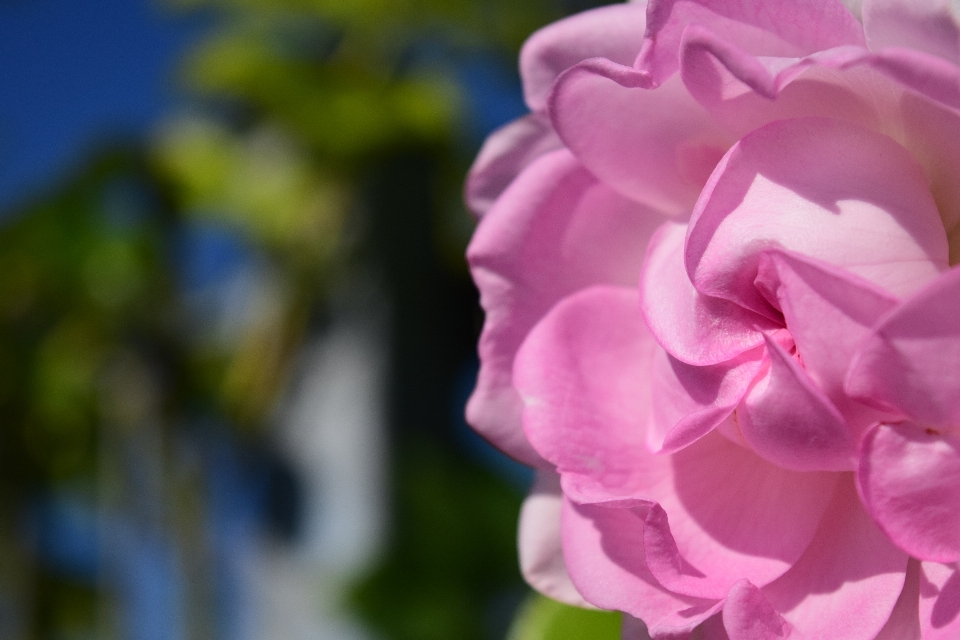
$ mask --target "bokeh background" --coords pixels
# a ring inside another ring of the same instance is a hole
[[[515,545],[516,518],[532,474],[473,435],[461,417],[477,371],[475,344],[483,318],[462,256],[474,225],[461,200],[463,175],[487,133],[525,112],[516,69],[517,50],[532,30],[597,2],[560,0],[0,0],[0,639],[235,640],[600,640],[619,637],[617,615],[566,608],[531,594],[518,573]]]

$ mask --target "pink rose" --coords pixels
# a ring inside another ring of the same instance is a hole
[[[519,61],[531,114],[491,135],[470,174],[466,198],[481,220],[467,254],[487,317],[480,343],[481,371],[467,410],[470,423],[505,452],[538,469],[538,480],[520,515],[520,553],[523,572],[533,587],[561,601],[624,611],[626,638],[658,638],[686,637],[697,628],[707,638],[903,639],[960,637],[960,270],[950,267],[960,260],[960,24],[949,0],[863,0],[862,22],[837,0],[652,0],[595,9],[546,27],[528,40]]]

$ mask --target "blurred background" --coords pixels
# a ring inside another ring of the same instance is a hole
[[[473,435],[461,417],[477,371],[475,345],[483,317],[462,256],[475,223],[461,204],[462,178],[486,134],[525,112],[516,69],[517,50],[530,32],[551,21],[599,3],[568,0],[0,0],[0,640],[66,639],[169,640],[520,640],[618,637],[618,616],[566,608],[531,594],[518,573],[515,545],[516,515],[532,474]]]

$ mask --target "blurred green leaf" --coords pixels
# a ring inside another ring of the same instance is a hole
[[[334,23],[356,35],[357,45],[373,50],[387,40],[409,39],[428,31],[446,30],[455,32],[461,40],[472,40],[472,44],[492,44],[516,51],[530,33],[547,23],[562,16],[559,2],[548,0],[527,0],[523,3],[511,0],[236,0],[167,0],[171,8],[188,9],[215,7],[227,11],[262,16],[291,14],[320,18]]]
[[[13,534],[20,502],[78,481],[88,484],[114,462],[104,447],[110,438],[148,428],[162,432],[164,468],[183,470],[178,435],[202,422],[235,428],[216,437],[241,441],[248,432],[269,430],[305,343],[324,326],[331,283],[357,265],[382,271],[391,304],[391,403],[396,451],[390,469],[395,517],[387,550],[354,592],[355,611],[384,638],[392,640],[502,640],[517,604],[528,594],[516,568],[516,521],[522,495],[515,487],[469,461],[457,445],[421,436],[451,428],[450,377],[473,353],[474,292],[467,279],[463,251],[474,222],[462,209],[461,184],[475,140],[462,126],[469,121],[461,65],[475,58],[510,60],[529,33],[562,14],[562,0],[157,0],[171,9],[201,9],[216,25],[184,59],[180,76],[193,98],[190,108],[169,116],[149,146],[97,154],[79,174],[7,219],[0,232],[0,407],[8,427],[0,432],[0,508],[10,509],[0,536]],[[32,559],[25,563],[24,600],[37,615],[30,638],[88,637],[104,609],[98,587],[78,586]],[[186,287],[191,236],[198,225],[237,240],[244,264],[224,276],[227,297],[240,296],[223,323],[212,300]],[[548,603],[524,608],[525,629],[588,629],[588,635],[599,629]],[[203,491],[187,473],[192,520],[176,520],[178,534],[205,532]],[[192,593],[213,591],[202,566]],[[213,637],[200,626],[190,637]]]
[[[532,594],[521,609],[506,640],[620,640],[621,622],[621,614],[617,612],[591,610],[574,607],[555,601],[538,594]]]
[[[187,216],[227,223],[246,236],[274,251],[277,256],[314,272],[327,266],[335,256],[340,243],[341,230],[348,207],[347,190],[341,180],[313,165],[305,151],[287,136],[274,129],[264,127],[242,136],[232,135],[212,120],[193,117],[186,117],[168,122],[155,147],[155,160],[159,168],[176,187],[179,202]]]
[[[356,588],[354,599],[355,606],[385,638],[400,640],[501,640],[503,629],[496,630],[498,617],[514,596],[525,592],[516,563],[516,522],[521,500],[519,492],[487,471],[466,463],[435,444],[423,441],[399,450],[394,541],[383,563]]]
[[[391,77],[389,68],[371,61],[339,58],[321,65],[285,55],[269,42],[270,32],[259,22],[253,29],[242,23],[225,29],[209,39],[195,52],[186,68],[186,82],[198,94],[242,99],[301,137],[327,158],[343,162],[404,141],[440,140],[449,133],[459,110],[459,95],[456,86],[441,76],[423,74],[401,78]]]

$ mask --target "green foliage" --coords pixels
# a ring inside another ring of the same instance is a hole
[[[90,496],[100,467],[99,449],[104,423],[115,422],[117,397],[127,408],[136,404],[138,387],[126,384],[127,394],[108,382],[108,373],[121,359],[149,360],[171,340],[173,300],[170,269],[165,248],[166,224],[141,155],[125,149],[101,154],[69,182],[13,215],[0,229],[0,412],[3,416],[0,451],[0,589],[17,594],[16,602],[23,606],[31,637],[48,638],[88,633],[96,626],[99,595],[88,581],[65,575],[37,563],[22,546],[24,509],[38,499],[68,487],[75,494]],[[125,424],[134,425],[143,416],[134,414]]]
[[[150,206],[137,181],[138,158],[123,152],[104,157],[57,194],[19,213],[16,218],[0,229],[0,407],[7,426],[0,454],[8,462],[3,466],[9,483],[43,486],[51,480],[67,480],[93,472],[96,425],[100,415],[99,398],[103,367],[134,336],[165,331],[162,321],[169,299],[169,281],[163,269],[161,231],[156,222],[137,218],[152,215],[136,209]],[[129,214],[138,219],[124,221],[118,217]]]
[[[458,98],[456,86],[434,74],[399,78],[391,77],[389,68],[366,60],[335,56],[321,64],[289,53],[274,43],[281,38],[287,22],[281,18],[231,24],[206,41],[195,53],[185,75],[188,85],[200,95],[213,95],[243,100],[248,106],[268,115],[274,122],[290,131],[328,160],[340,163],[351,162],[391,145],[428,140],[441,140],[454,123]]]
[[[522,2],[507,0],[213,0],[169,0],[171,6],[181,9],[213,7],[243,15],[266,14],[318,17],[355,36],[356,48],[371,53],[411,40],[424,33],[440,30],[454,31],[459,39],[475,45],[494,45],[515,51],[534,30],[562,15],[558,3],[547,0],[529,0]]]
[[[462,149],[465,110],[453,57],[467,53],[496,51],[512,59],[529,33],[561,14],[556,0],[181,0],[171,4],[181,8],[213,8],[219,27],[192,52],[181,70],[184,83],[198,99],[195,113],[168,121],[154,144],[155,164],[170,183],[177,204],[189,218],[214,219],[241,229],[275,254],[283,282],[323,282],[323,274],[364,259],[384,268],[394,301],[394,376],[415,376],[417,380],[395,380],[393,392],[408,413],[394,420],[410,432],[398,432],[394,454],[394,531],[382,562],[357,586],[352,603],[366,621],[389,640],[502,640],[517,601],[527,592],[519,575],[516,556],[516,522],[521,498],[516,490],[469,463],[449,445],[431,445],[423,432],[450,430],[452,424],[433,424],[438,414],[447,418],[449,386],[431,349],[454,333],[441,323],[452,316],[434,313],[424,283],[467,279],[463,253],[472,223],[461,205],[461,184],[473,150]],[[284,368],[227,366],[219,391],[234,417],[265,415],[266,400],[255,409],[238,410],[268,384],[253,374]],[[322,295],[294,287],[286,313],[316,306]],[[433,272],[432,254],[448,258],[446,273]],[[350,232],[358,228],[367,231],[356,252]],[[443,168],[418,170],[411,159],[427,156],[422,166]],[[467,359],[474,348],[470,344],[458,358]],[[420,335],[433,330],[445,335]]]
[[[620,640],[621,613],[615,612],[581,609],[560,603],[537,594],[532,594],[520,611],[506,640]]]
[[[451,325],[468,327],[473,303],[461,255],[472,223],[460,203],[460,183],[473,150],[463,148],[464,99],[450,64],[436,59],[436,52],[497,51],[513,59],[524,37],[561,14],[557,0],[166,0],[168,8],[208,10],[217,25],[182,63],[181,79],[192,100],[191,107],[165,119],[146,148],[100,154],[75,178],[9,218],[0,233],[0,482],[0,588],[17,591],[39,618],[31,632],[40,639],[92,628],[103,610],[96,589],[44,569],[14,542],[22,505],[43,492],[78,486],[102,500],[138,500],[132,488],[100,484],[129,460],[105,460],[105,443],[149,427],[159,443],[155,456],[169,456],[181,428],[198,414],[238,428],[237,438],[267,429],[302,347],[323,316],[332,282],[359,262],[380,262],[393,298],[394,363],[416,360],[392,390],[406,408],[405,426],[425,416],[424,432],[449,431],[449,361],[466,359],[473,345],[459,352]],[[527,593],[517,570],[515,535],[520,493],[444,445],[412,429],[397,436],[393,475],[395,530],[381,563],[358,586],[351,601],[368,622],[389,640],[502,640],[515,605]],[[231,230],[251,249],[269,279],[266,298],[227,341],[196,328],[177,285],[176,237],[199,223]],[[563,630],[585,629],[601,640],[614,618],[534,599],[524,610],[516,640],[565,638]],[[178,536],[206,539],[200,471],[176,481],[188,487],[156,498],[182,504],[139,505],[140,509],[191,515],[176,520]],[[371,185],[378,166],[402,187],[373,198]],[[466,312],[447,294],[468,291]],[[431,262],[434,253],[447,257],[446,272]],[[422,171],[401,159],[424,158]]]
[[[301,270],[313,278],[322,277],[323,272],[338,255],[342,227],[348,207],[346,188],[342,181],[316,167],[300,144],[277,131],[265,127],[244,135],[233,135],[213,120],[185,117],[169,123],[154,149],[155,162],[163,174],[175,185],[177,198],[187,215],[197,219],[217,222],[231,227],[272,253],[274,257],[293,270]]]
[[[524,589],[516,564],[515,535],[520,499],[516,491],[485,471],[454,457],[439,447],[423,444],[399,451],[395,491],[394,535],[383,564],[355,590],[354,605],[385,637],[397,640],[500,640],[503,610]]]

